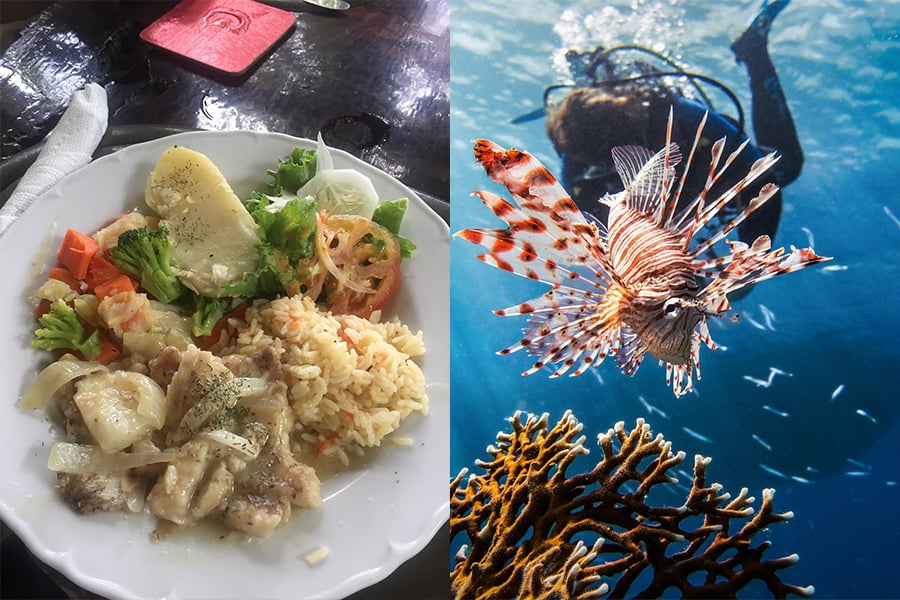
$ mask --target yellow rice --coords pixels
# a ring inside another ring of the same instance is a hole
[[[360,453],[363,448],[376,446],[412,412],[427,414],[428,403],[422,371],[411,358],[421,356],[425,351],[421,332],[413,333],[397,319],[379,323],[350,315],[334,315],[319,310],[311,299],[300,296],[256,304],[248,309],[245,318],[247,326],[241,329],[232,351],[250,355],[269,347],[274,347],[280,356],[288,389],[288,399],[293,409],[301,450],[325,457],[336,458],[346,465],[350,454]]]

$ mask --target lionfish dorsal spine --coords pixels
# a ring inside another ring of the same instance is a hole
[[[706,240],[695,247],[692,254],[697,257],[702,255],[736,228],[761,206],[775,195],[780,190],[777,186],[768,182],[760,190],[759,194],[751,200],[743,210],[726,224],[717,232],[712,235]]]

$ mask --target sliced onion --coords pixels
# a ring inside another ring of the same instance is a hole
[[[69,443],[57,443],[52,447],[48,461],[48,468],[57,472],[76,474],[80,474],[104,472],[116,472],[161,462],[169,462],[176,457],[176,449],[170,449],[156,452],[112,453],[105,453],[98,447],[89,445]]]
[[[100,325],[100,318],[98,312],[98,306],[99,302],[96,296],[92,294],[84,294],[77,297],[73,300],[73,307],[77,315],[85,322],[96,327]]]
[[[149,420],[154,429],[159,430],[164,426],[167,414],[166,391],[154,380],[148,376],[138,373],[130,373],[130,380],[133,384],[138,397],[136,412]]]
[[[79,377],[100,371],[108,371],[105,367],[96,362],[73,360],[61,360],[53,363],[40,372],[34,381],[26,391],[17,404],[20,409],[28,410],[43,409],[51,397],[65,384]]]
[[[325,144],[320,131],[317,135],[316,160],[317,174],[324,171],[329,171],[334,169],[333,160],[330,150]]]
[[[78,292],[73,290],[68,284],[58,279],[50,278],[35,291],[37,296],[43,299],[47,299],[52,303],[59,299],[68,301],[78,296]]]
[[[256,459],[260,452],[260,446],[255,442],[227,430],[221,429],[205,431],[200,434],[236,451],[244,457],[248,459]]]
[[[108,453],[122,451],[165,423],[166,415],[165,393],[152,379],[140,373],[125,371],[94,374],[76,382],[76,391],[73,400],[98,446]]]
[[[319,209],[338,214],[348,214],[359,215],[370,220],[379,200],[378,195],[370,178],[355,169],[334,169],[333,161],[330,151],[319,134],[317,139],[316,158],[316,175],[296,192],[297,197],[313,196],[317,201]]]
[[[317,256],[322,263],[338,282],[350,289],[362,293],[374,293],[375,289],[364,286],[352,281],[346,274],[341,271],[333,261],[326,245],[326,237],[324,229],[322,215],[317,213],[318,228],[319,230],[316,235],[316,246]]]
[[[225,393],[224,386],[234,386],[233,380],[223,384],[222,391],[218,394],[211,397],[204,397],[187,411],[179,423],[178,430],[193,433],[197,432],[205,422],[215,415],[236,405],[239,396],[235,393]]]

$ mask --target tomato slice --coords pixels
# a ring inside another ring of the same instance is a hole
[[[300,259],[292,268],[289,264],[286,268],[292,270],[293,274],[293,278],[284,284],[285,292],[290,296],[301,294],[311,297],[315,300],[319,297],[322,291],[324,282],[328,272],[314,256],[310,258]]]
[[[324,262],[328,272],[323,284],[324,299],[332,312],[339,314],[351,314],[368,318],[373,311],[382,309],[391,299],[399,286],[401,251],[398,243],[390,231],[364,217],[353,215],[337,215],[320,213],[316,243],[317,257]]]

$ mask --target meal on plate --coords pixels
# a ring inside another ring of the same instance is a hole
[[[412,359],[425,353],[422,337],[395,318],[380,320],[400,284],[401,262],[416,246],[398,233],[408,204],[406,199],[380,200],[369,178],[353,169],[334,169],[329,151],[320,138],[316,150],[296,149],[268,172],[272,182],[242,202],[209,157],[184,147],[166,149],[148,178],[145,193],[146,210],[128,212],[95,232],[66,231],[48,279],[36,290],[34,348],[51,351],[56,360],[43,370],[18,404],[25,409],[46,408],[65,422],[66,441],[54,444],[49,458],[62,498],[78,512],[148,510],[159,519],[158,534],[209,519],[250,536],[264,537],[290,516],[291,509],[321,507],[319,465],[334,470],[385,439],[413,412],[428,413],[423,372]]]

